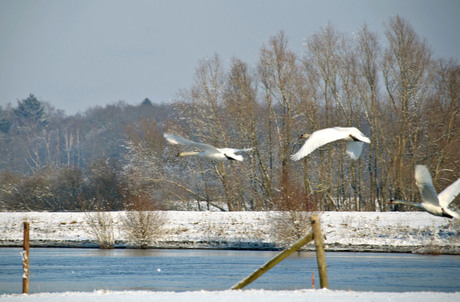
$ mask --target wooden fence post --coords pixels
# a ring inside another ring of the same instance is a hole
[[[316,250],[317,261],[320,278],[320,284],[321,288],[328,288],[328,282],[326,265],[322,234],[318,215],[312,215],[311,220],[312,227],[313,229],[314,239]]]
[[[286,258],[301,247],[309,242],[313,240],[313,233],[309,233],[309,234],[302,238],[285,250],[273,258],[250,275],[246,278],[236,284],[231,288],[232,290],[241,289],[254,281],[263,274],[267,271]]]
[[[310,219],[313,231],[290,246],[290,247],[273,258],[240,282],[236,284],[231,288],[232,290],[241,289],[254,281],[263,274],[283,260],[304,245],[313,240],[315,240],[316,254],[320,279],[320,284],[321,288],[328,288],[328,283],[324,249],[323,245],[321,229],[318,215],[313,215]],[[314,288],[314,273],[312,276],[312,285]]]
[[[22,255],[23,263],[23,293],[25,294],[29,294],[29,267],[30,263],[29,256],[29,251],[30,247],[29,242],[29,234],[30,226],[29,222],[24,222],[24,228],[23,249]]]

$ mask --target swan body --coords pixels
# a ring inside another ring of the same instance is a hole
[[[201,151],[180,152],[176,155],[179,157],[190,156],[196,156],[213,160],[219,161],[232,160],[243,161],[243,156],[236,153],[246,152],[252,150],[252,148],[237,149],[231,148],[217,148],[213,146],[206,144],[189,140],[179,136],[172,134],[164,134],[165,139],[171,144],[188,145],[193,146]]]
[[[347,147],[346,152],[351,159],[357,160],[361,154],[363,143],[370,143],[370,139],[365,136],[360,130],[354,127],[334,127],[332,128],[327,128],[316,131],[311,134],[304,134],[299,137],[299,139],[304,138],[308,138],[302,147],[295,154],[291,155],[291,159],[296,161],[308,155],[316,149],[326,144],[339,140],[347,141]]]
[[[422,165],[417,165],[415,169],[415,177],[416,185],[421,193],[422,202],[418,203],[400,200],[390,200],[388,204],[403,204],[420,208],[433,215],[443,217],[460,219],[460,214],[447,208],[450,204],[460,192],[460,178],[446,188],[439,194],[437,194],[433,185],[430,173],[427,167]]]

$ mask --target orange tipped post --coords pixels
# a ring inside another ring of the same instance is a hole
[[[315,289],[315,276],[313,272],[312,275],[312,289]]]

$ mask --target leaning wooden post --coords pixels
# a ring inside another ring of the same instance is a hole
[[[231,288],[232,290],[241,289],[254,281],[263,274],[270,269],[304,245],[313,240],[313,233],[309,233],[309,234],[299,240],[288,248],[270,260],[246,278],[236,284]]]
[[[22,256],[23,262],[23,293],[25,294],[29,294],[29,267],[30,263],[29,258],[29,233],[30,227],[29,222],[24,222],[24,227],[23,248]]]
[[[312,229],[313,227],[314,240],[316,248],[317,261],[320,278],[320,284],[321,288],[328,288],[328,282],[326,264],[325,258],[325,254],[323,244],[321,229],[318,215],[312,215],[311,219]]]

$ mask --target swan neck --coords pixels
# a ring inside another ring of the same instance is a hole
[[[180,152],[176,155],[179,157],[190,156],[194,156],[198,154],[200,152],[194,151],[190,151],[192,152]]]
[[[421,207],[420,203],[413,202],[402,200],[394,200],[393,199],[392,204],[400,204],[412,206],[419,207],[419,208]]]

